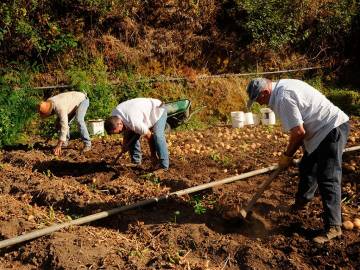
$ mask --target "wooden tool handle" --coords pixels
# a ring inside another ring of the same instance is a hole
[[[241,209],[240,213],[245,219],[246,217],[248,212],[251,211],[254,205],[263,193],[270,185],[276,177],[277,177],[281,170],[278,168],[270,175],[266,181],[261,184],[258,190],[254,195],[250,201],[248,203],[245,208]]]

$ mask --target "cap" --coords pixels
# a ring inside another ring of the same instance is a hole
[[[247,103],[247,108],[249,111],[253,103],[259,96],[263,88],[265,88],[267,84],[267,79],[263,78],[256,78],[252,80],[251,80],[247,86],[247,88],[246,90],[249,97],[249,99]]]

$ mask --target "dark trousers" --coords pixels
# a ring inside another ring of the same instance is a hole
[[[325,227],[328,227],[332,225],[341,225],[341,188],[342,166],[342,156],[347,140],[350,128],[348,121],[338,127],[331,130],[315,151],[309,154],[305,151],[299,166],[300,176],[300,181],[298,187],[298,191],[296,195],[296,200],[306,201],[310,201],[314,196],[315,191],[319,188],[319,192],[321,196],[323,205],[323,218]]]

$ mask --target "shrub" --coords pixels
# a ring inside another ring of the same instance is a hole
[[[8,83],[5,76],[0,76],[0,147],[13,144],[20,138],[25,127],[34,117],[36,113],[36,109],[37,99],[31,95],[31,89],[25,86],[21,88],[14,90],[12,89],[11,84]]]
[[[77,40],[72,33],[67,30],[65,23],[57,19],[55,14],[51,8],[51,3],[47,1],[42,1],[32,0],[27,2],[19,1],[5,1],[0,4],[0,50],[7,58],[29,56],[35,56],[43,59],[43,56],[51,56],[77,46]]]
[[[355,91],[347,90],[333,90],[328,92],[327,96],[329,99],[331,101],[345,112],[349,114],[358,115],[360,116],[360,93]]]
[[[121,81],[120,85],[115,86],[116,90],[116,94],[119,102],[138,97],[148,97],[151,92],[153,88],[153,85],[147,77],[135,76],[131,73],[123,73],[120,75]]]
[[[223,8],[222,13],[226,21],[231,21],[235,22],[235,30],[239,39],[244,45],[248,45],[261,51],[271,49],[279,52],[283,49],[292,46],[311,53],[318,53],[320,49],[327,47],[339,50],[335,46],[343,45],[351,30],[351,24],[353,19],[357,12],[358,7],[355,0],[328,1],[327,0],[311,1],[275,0],[267,1],[261,0],[222,0]]]
[[[106,66],[104,64],[101,59],[96,59],[88,68],[87,70],[83,70],[82,68],[78,67],[74,67],[68,71],[71,81],[71,83],[77,91],[81,91],[87,94],[90,100],[90,105],[87,114],[87,118],[102,118],[106,117],[110,114],[111,110],[117,103],[113,87],[107,80]]]
[[[123,73],[116,74],[120,80],[119,84],[114,84],[108,81],[107,76],[108,76],[107,67],[101,58],[97,58],[94,62],[89,65],[86,70],[79,67],[74,67],[70,70],[68,72],[71,82],[76,90],[86,92],[90,100],[90,106],[88,112],[88,118],[104,118],[110,115],[112,109],[117,106],[120,102],[141,96],[147,96],[151,88],[151,84],[146,80],[142,81],[141,78],[136,77],[131,74]]]

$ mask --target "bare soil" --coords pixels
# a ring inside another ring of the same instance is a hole
[[[293,201],[298,181],[297,168],[293,167],[281,174],[255,205],[254,214],[248,222],[223,220],[222,214],[236,205],[242,206],[246,204],[261,183],[268,178],[267,174],[252,177],[193,194],[177,197],[125,212],[85,225],[71,227],[0,251],[0,269],[258,269],[360,269],[360,230],[344,230],[341,238],[324,245],[317,245],[310,240],[322,227],[322,210],[320,196],[316,197],[307,210],[292,215],[286,210]],[[36,139],[33,145],[3,150],[0,154],[0,240],[10,238],[58,223],[154,197],[269,166],[276,163],[287,142],[287,136],[282,133],[279,127],[266,127],[262,126],[240,129],[222,126],[200,131],[172,132],[167,137],[170,146],[171,168],[166,172],[152,174],[147,145],[144,144],[143,168],[128,167],[129,157],[124,155],[112,169],[107,167],[119,152],[121,138],[111,138],[107,137],[94,139],[92,151],[82,156],[79,152],[83,144],[76,140],[72,141],[60,159],[51,154],[51,147]],[[344,154],[343,179],[343,220],[353,220],[360,217],[360,150]],[[360,145],[360,119],[351,119],[352,128],[347,147]]]

